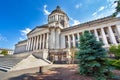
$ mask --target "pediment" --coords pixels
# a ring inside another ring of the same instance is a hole
[[[46,28],[36,28],[34,29],[30,32],[29,31],[28,35],[41,31]]]

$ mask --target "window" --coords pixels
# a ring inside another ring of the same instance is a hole
[[[71,34],[70,37],[71,42],[73,39]]]
[[[65,47],[68,48],[68,36],[65,36]]]
[[[112,44],[112,42],[111,42],[109,37],[107,37],[108,44]]]
[[[90,34],[94,34],[94,30],[89,31],[92,33]]]
[[[108,33],[107,29],[104,29],[105,34],[109,34]]]
[[[66,35],[65,37],[65,41],[68,41],[68,37]]]
[[[64,43],[67,45],[65,45],[67,49],[68,47],[68,42]]]
[[[77,34],[73,35],[75,36],[75,40],[78,40]]]
[[[73,42],[71,42],[71,48],[73,48]]]
[[[76,44],[77,49],[79,45],[77,41],[76,40],[75,46]]]
[[[101,33],[100,30],[99,32],[98,30],[97,32],[100,37]]]
[[[116,26],[114,25],[111,26],[113,33],[116,33]]]
[[[120,43],[120,40],[118,36],[115,36],[117,43]]]

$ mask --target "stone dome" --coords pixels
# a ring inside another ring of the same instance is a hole
[[[61,10],[60,6],[57,6],[55,10],[52,11],[50,15],[54,14],[55,13],[61,13],[66,15],[64,11]]]

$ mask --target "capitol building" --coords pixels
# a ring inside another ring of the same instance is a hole
[[[72,26],[69,26],[69,16],[58,6],[57,5],[56,9],[51,12],[52,13],[48,15],[48,23],[40,26],[37,26],[31,31],[27,34],[27,40],[22,41],[18,42],[15,46],[15,50],[14,53],[17,54],[23,53],[25,54],[30,53],[35,54],[41,57],[42,58],[47,59],[54,62],[61,61],[59,62],[64,62],[68,59],[71,58],[72,50],[70,49],[75,49],[73,50],[78,51],[78,48],[77,48],[80,42],[79,41],[80,37],[86,29],[87,30],[91,32],[91,33],[95,35],[97,40],[100,41],[101,41],[105,44],[104,45],[103,47],[107,48],[106,49],[110,47],[110,45],[114,44],[117,45],[120,43],[120,19],[119,17],[115,18],[110,16],[95,20],[87,22]]]

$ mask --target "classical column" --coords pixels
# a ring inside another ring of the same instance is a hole
[[[50,38],[50,47],[49,45],[50,49],[55,49],[55,29],[53,28],[51,28],[51,29],[50,33],[51,31]]]
[[[26,49],[27,52],[28,50],[28,44],[29,40],[27,38],[27,44],[25,49]]]
[[[56,28],[55,35],[55,49],[59,49],[60,47],[60,28]]]
[[[78,32],[77,35],[78,41],[80,41],[80,36]]]
[[[39,45],[39,49],[41,49],[41,45],[42,35],[40,35],[40,40]]]
[[[33,39],[31,41],[31,45],[30,50],[33,50],[33,41],[34,37],[30,38]]]
[[[35,35],[34,40],[33,50],[35,50],[36,41],[36,37]]]
[[[42,46],[44,50],[45,46],[45,32],[43,35],[43,46]]]
[[[32,38],[30,38],[29,46],[28,50],[30,51],[31,44]]]
[[[94,29],[94,33],[96,37],[96,40],[99,41],[99,39],[98,34],[96,29]]]
[[[110,38],[113,44],[117,44],[114,34],[112,30],[111,26],[108,27]]]
[[[78,32],[77,35],[78,41],[77,39],[78,46],[76,45],[78,47],[80,43],[80,36]]]
[[[72,34],[73,42],[73,47],[75,47],[75,36],[76,35]]]
[[[28,40],[27,49],[25,50],[29,51],[30,47],[30,44],[31,38],[28,38]]]
[[[116,25],[117,32],[118,32],[120,38],[120,25]]]
[[[38,43],[39,39],[39,34],[37,37],[36,46],[36,50],[38,50],[38,45],[39,41]]]
[[[103,43],[106,45],[104,46],[108,46],[108,42],[106,36],[103,28],[101,28],[102,35]]]
[[[46,49],[48,49],[48,45],[49,33],[47,33],[46,44]]]
[[[71,44],[70,35],[68,35],[68,44],[69,48],[71,48]]]

